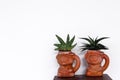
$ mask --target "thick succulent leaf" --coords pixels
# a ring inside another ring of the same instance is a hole
[[[70,39],[69,33],[67,36],[66,44],[68,44]]]
[[[83,39],[87,41],[91,44],[92,44],[91,40],[87,38],[81,38],[79,39]]]
[[[83,46],[80,47],[85,48],[88,50],[96,50],[97,47],[90,44],[85,44],[85,42]]]
[[[55,50],[59,50],[59,48],[55,48]]]
[[[85,43],[82,44],[84,45],[80,47],[90,47],[92,45]]]
[[[75,36],[72,36],[74,37],[70,40],[68,44],[71,46],[72,45],[75,38]]]
[[[73,45],[72,46],[73,49],[77,44],[77,43]]]
[[[92,46],[88,47],[87,46],[88,50],[96,50],[96,47]]]
[[[107,47],[101,44],[99,44],[97,45],[99,49],[109,49]]]
[[[82,51],[89,50],[86,48],[81,48]]]
[[[61,44],[65,44],[65,43],[62,38],[57,35],[56,36],[58,40]]]
[[[94,45],[95,45],[95,40],[89,36],[88,36],[90,41],[92,42],[89,44]]]
[[[98,36],[95,38],[95,44],[97,44]]]
[[[105,39],[110,38],[108,37],[104,37],[97,39],[95,42],[96,44],[102,40]]]
[[[61,44],[55,44],[53,45],[59,47]]]
[[[56,48],[55,49],[55,50],[59,50],[61,48],[61,44],[54,44],[54,46],[58,47]]]

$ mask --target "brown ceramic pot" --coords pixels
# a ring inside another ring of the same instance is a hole
[[[109,64],[109,57],[107,55],[100,51],[96,50],[88,50],[85,56],[85,58],[88,64],[88,67],[86,72],[86,76],[102,76],[104,71],[106,70]],[[101,64],[104,58],[105,60],[105,62],[103,66]]]
[[[59,51],[58,55],[56,56],[57,60],[58,64],[59,62],[60,67],[59,67],[57,76],[60,77],[73,77],[74,76],[76,71],[79,69],[80,65],[80,58],[72,52],[70,51]],[[76,63],[74,67],[73,66],[74,61],[76,61]]]

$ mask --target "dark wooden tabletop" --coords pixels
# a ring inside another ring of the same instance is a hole
[[[103,76],[99,77],[88,77],[84,75],[75,75],[74,77],[66,78],[60,78],[56,76],[55,75],[54,80],[112,80],[107,74],[103,74]]]

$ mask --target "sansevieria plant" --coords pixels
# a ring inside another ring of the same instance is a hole
[[[76,46],[76,44],[73,44],[75,37],[74,35],[70,40],[70,37],[68,33],[67,37],[66,42],[60,37],[57,35],[56,36],[59,42],[60,43],[54,44],[54,46],[58,47],[54,49],[56,50],[63,51],[72,51],[70,50]]]
[[[73,44],[75,37],[74,35],[71,39],[68,33],[66,40],[65,42],[61,37],[60,38],[57,34],[56,36],[59,42],[59,43],[53,45],[57,47],[54,49],[59,51],[56,57],[57,61],[60,66],[58,69],[58,71],[57,76],[60,77],[73,77],[74,76],[76,71],[79,69],[80,65],[80,60],[78,56],[70,50],[73,49],[76,45],[77,44]],[[74,61],[75,62],[76,62],[74,67],[73,65]]]
[[[83,43],[83,46],[81,46],[82,51],[87,50],[86,55],[85,53],[85,58],[88,64],[87,70],[86,71],[86,75],[89,76],[102,76],[103,74],[103,70],[104,72],[107,68],[109,64],[109,57],[105,54],[103,54],[105,53],[99,50],[104,49],[109,49],[107,47],[100,43],[101,40],[106,39],[109,37],[105,37],[97,38],[99,37],[93,38],[89,37],[87,38],[80,38],[87,41],[87,43]],[[105,62],[103,66],[101,64],[104,58]]]

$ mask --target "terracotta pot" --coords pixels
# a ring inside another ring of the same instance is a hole
[[[85,58],[88,64],[88,67],[86,72],[86,76],[102,76],[104,71],[106,70],[109,64],[109,57],[105,54],[102,52],[98,50],[88,50],[85,56]],[[103,66],[101,64],[104,58],[105,60],[105,62]]]
[[[58,64],[59,62],[60,67],[59,67],[57,76],[60,77],[73,77],[74,76],[76,71],[79,69],[80,65],[80,58],[72,52],[70,51],[59,51],[58,55],[56,56],[57,60]],[[74,61],[76,61],[76,63],[74,67],[73,66]]]

